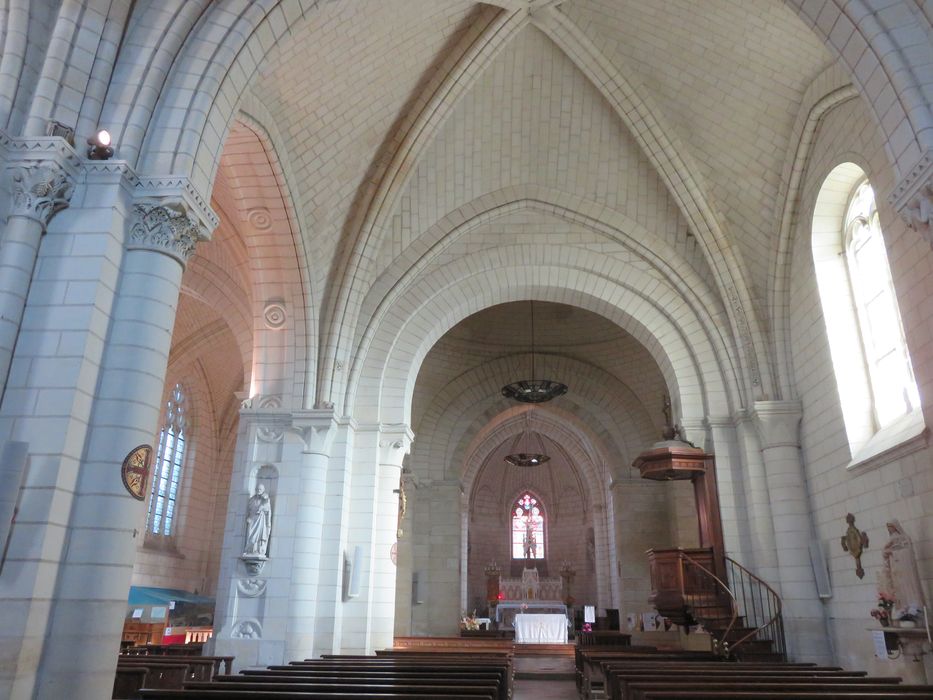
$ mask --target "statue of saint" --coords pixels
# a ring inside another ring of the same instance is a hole
[[[923,608],[925,599],[912,543],[897,520],[886,523],[890,538],[883,548],[883,570],[879,578],[880,583],[895,600],[895,619],[898,614],[904,614],[910,608],[917,610]]]
[[[246,548],[244,554],[251,555],[266,556],[271,529],[271,505],[269,495],[265,493],[265,486],[261,483],[256,486],[256,493],[248,500],[246,523]]]

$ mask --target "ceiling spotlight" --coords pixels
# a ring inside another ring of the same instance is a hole
[[[114,151],[112,144],[112,138],[110,132],[106,130],[100,130],[92,137],[88,138],[87,142],[89,146],[87,154],[88,159],[93,160],[107,160],[113,157]]]

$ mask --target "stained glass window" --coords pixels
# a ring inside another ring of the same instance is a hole
[[[511,547],[513,559],[545,559],[545,516],[543,506],[532,494],[525,492],[514,504],[511,511]]]
[[[160,435],[152,482],[152,490],[149,502],[147,526],[150,533],[167,537],[173,535],[183,466],[185,458],[187,417],[186,400],[183,388],[180,384],[176,384],[166,404],[165,419]]]

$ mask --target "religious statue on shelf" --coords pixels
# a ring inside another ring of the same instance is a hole
[[[248,500],[246,523],[246,547],[243,554],[262,557],[267,556],[268,544],[271,531],[271,504],[269,495],[265,491],[265,486],[261,483],[256,486],[256,493]]]
[[[895,620],[914,615],[925,606],[925,599],[912,542],[896,519],[886,524],[890,538],[883,548],[883,567],[879,577],[879,586],[893,598],[893,608],[892,615]]]

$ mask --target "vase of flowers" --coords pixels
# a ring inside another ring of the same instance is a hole
[[[877,606],[871,612],[871,616],[878,621],[882,627],[887,627],[891,626],[892,620],[892,613],[895,603],[893,596],[885,591],[881,591],[878,595]]]
[[[475,610],[471,613],[463,612],[461,616],[460,625],[460,630],[474,631],[479,630],[479,624],[476,618],[476,613]]]

